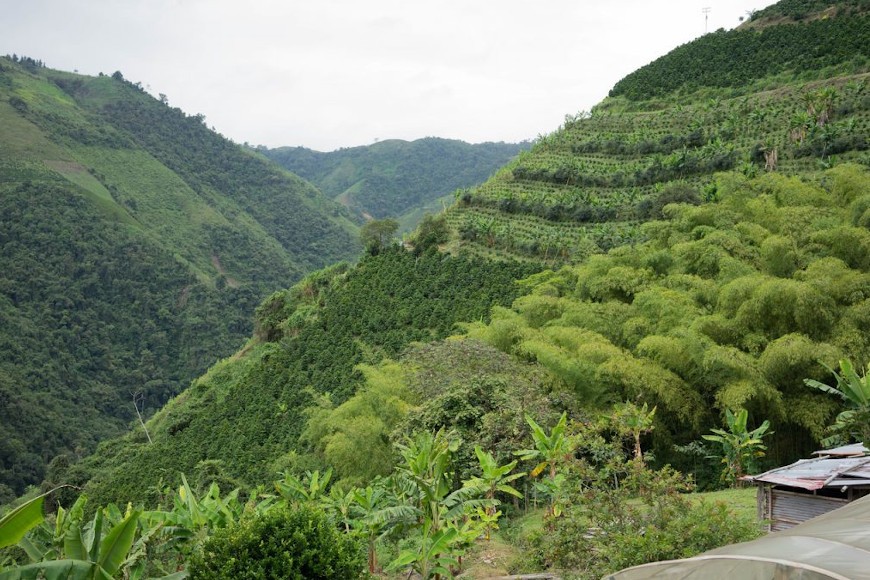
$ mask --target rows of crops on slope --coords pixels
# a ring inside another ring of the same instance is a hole
[[[587,239],[602,249],[637,240],[631,237],[638,222],[654,217],[648,209],[676,188],[692,191],[686,201],[714,199],[716,194],[711,175],[720,171],[737,170],[749,176],[772,171],[794,174],[824,168],[846,159],[868,163],[868,135],[870,131],[870,91],[866,74],[806,85],[792,84],[749,96],[728,96],[726,91],[710,92],[702,99],[680,103],[661,103],[657,110],[646,110],[623,98],[609,98],[591,113],[569,117],[558,132],[539,138],[532,151],[524,153],[480,187],[456,192],[458,202],[450,219],[462,241],[546,259],[558,256],[571,260],[586,255]]]
[[[632,100],[644,100],[668,94],[681,89],[692,90],[702,87],[738,87],[747,85],[751,81],[786,71],[822,71],[830,67],[866,71],[870,54],[870,16],[828,18],[802,23],[768,27],[761,30],[719,30],[675,49],[668,54],[620,80],[610,92],[610,96],[624,96]]]

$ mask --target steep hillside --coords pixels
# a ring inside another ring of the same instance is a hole
[[[153,498],[163,483],[192,472],[204,484],[212,477],[230,486],[259,484],[282,469],[300,475],[306,470],[334,467],[341,477],[358,482],[385,470],[371,470],[358,459],[377,452],[380,464],[392,462],[389,443],[418,429],[457,428],[469,441],[509,439],[514,447],[530,444],[523,412],[546,418],[565,410],[577,421],[592,420],[615,402],[633,401],[655,407],[654,455],[717,482],[699,437],[720,424],[725,409],[748,409],[753,426],[768,418],[773,424],[770,461],[781,462],[809,452],[820,440],[840,403],[803,386],[803,378],[831,379],[825,367],[846,356],[863,365],[870,355],[867,337],[870,257],[867,141],[870,106],[866,62],[847,54],[801,72],[764,70],[740,85],[666,88],[640,83],[647,96],[613,95],[588,114],[575,116],[479,187],[460,191],[456,205],[429,222],[413,253],[395,248],[365,258],[355,269],[329,268],[266,300],[257,311],[258,327],[253,340],[233,358],[222,362],[158,413],[148,425],[153,444],[141,429],[103,444],[97,454],[72,465],[59,460],[48,479],[84,485],[99,500]],[[781,36],[783,55],[796,43],[812,52],[812,19],[741,32],[719,48],[738,51],[743,40],[784,25],[803,34]],[[648,66],[676,70],[704,54],[712,34]],[[468,343],[409,348],[410,342],[441,339],[461,321]],[[445,255],[424,248],[440,242],[438,219],[453,226]],[[841,11],[832,17],[851,30],[865,12]],[[464,373],[468,364],[480,372],[462,385],[442,378]],[[555,267],[536,274],[544,260]],[[499,461],[511,461],[506,445]]]
[[[121,432],[136,416],[135,397],[139,410],[149,415],[220,357],[231,353],[251,331],[251,311],[265,295],[294,281],[312,269],[356,254],[356,232],[344,209],[323,197],[313,186],[234,145],[208,129],[201,120],[165,105],[117,75],[94,78],[48,70],[32,59],[0,60],[0,312],[0,498],[42,479],[46,463],[59,453],[87,454],[103,438]]]
[[[484,181],[496,170],[522,151],[528,149],[529,144],[484,143],[472,145],[461,141],[433,138],[425,138],[411,142],[396,140],[383,141],[373,145],[342,149],[327,154],[300,147],[295,148],[259,149],[262,153],[291,171],[311,181],[327,195],[355,210],[375,218],[397,217],[449,194],[459,188],[471,187]]]
[[[640,238],[639,224],[659,215],[660,208],[670,201],[697,203],[715,198],[714,172],[736,170],[750,176],[768,171],[803,175],[847,159],[866,163],[870,122],[870,91],[867,71],[870,52],[870,23],[865,2],[842,2],[825,17],[795,22],[785,16],[791,3],[778,4],[762,13],[768,19],[779,13],[781,24],[711,33],[678,48],[618,82],[608,98],[590,112],[568,117],[560,129],[538,140],[532,150],[519,157],[482,186],[465,191],[448,214],[458,245],[476,254],[495,256],[530,256],[557,261],[574,261]]]
[[[526,361],[535,361],[555,376],[562,389],[591,409],[629,400],[657,407],[656,457],[675,464],[687,460],[674,452],[673,443],[688,444],[716,425],[726,409],[747,409],[755,425],[769,418],[776,433],[768,440],[773,464],[792,461],[811,452],[840,408],[838,400],[804,385],[804,377],[827,381],[843,357],[863,364],[870,359],[870,260],[870,174],[863,166],[844,163],[811,180],[770,174],[751,179],[734,172],[716,176],[717,201],[701,205],[673,204],[664,209],[665,220],[648,222],[641,226],[644,241],[526,281],[531,292],[506,309],[495,310],[492,323],[471,325],[470,334]]]
[[[152,498],[160,491],[160,484],[177,480],[179,472],[202,478],[214,477],[231,486],[267,484],[280,470],[314,468],[310,459],[303,458],[306,447],[300,440],[308,415],[323,402],[340,405],[356,391],[365,378],[356,365],[363,363],[373,364],[401,353],[414,341],[426,342],[447,337],[458,320],[487,320],[491,305],[509,305],[521,290],[512,281],[534,271],[529,266],[445,257],[432,250],[417,257],[395,246],[375,256],[367,256],[355,267],[340,264],[308,276],[291,289],[275,293],[258,308],[256,335],[237,355],[218,364],[159,412],[147,426],[152,443],[141,428],[101,445],[96,454],[69,468],[75,457],[66,457],[48,474],[51,481],[85,484],[89,494],[99,501]]]

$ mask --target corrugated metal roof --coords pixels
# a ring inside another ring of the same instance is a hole
[[[809,490],[817,490],[827,486],[833,486],[835,481],[837,487],[860,485],[867,485],[866,479],[870,479],[870,457],[866,456],[852,457],[823,457],[801,460],[790,465],[774,469],[758,475],[745,477],[748,481],[760,482],[797,487]]]
[[[857,443],[826,450],[821,450],[813,452],[813,455],[826,456],[857,456],[864,455],[870,452],[866,446],[862,443]]]

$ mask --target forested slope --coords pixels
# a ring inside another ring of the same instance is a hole
[[[771,174],[751,179],[732,172],[716,177],[717,199],[704,205],[674,204],[664,207],[664,220],[647,222],[642,228],[646,243],[622,247],[577,265],[533,277],[528,281],[531,292],[506,309],[495,309],[492,323],[471,325],[470,335],[547,369],[568,393],[593,410],[626,400],[657,406],[656,455],[660,461],[681,463],[672,446],[689,443],[718,423],[725,410],[747,409],[755,426],[769,418],[775,432],[769,439],[769,460],[775,465],[806,456],[825,435],[825,429],[841,409],[837,400],[805,385],[803,378],[831,381],[830,370],[844,357],[864,364],[870,356],[870,223],[870,173],[862,166],[843,163],[811,181]]]
[[[191,117],[153,98],[118,75],[94,78],[48,70],[32,59],[0,60],[0,345],[0,500],[42,479],[46,465],[57,453],[88,454],[100,439],[120,433],[136,415],[133,398],[148,416],[219,358],[233,352],[251,332],[253,309],[265,295],[294,281],[312,269],[357,253],[356,231],[343,208],[323,197],[313,186],[238,147],[208,129],[199,117]]]
[[[376,218],[397,217],[419,207],[429,204],[459,188],[471,187],[484,181],[521,151],[528,149],[529,144],[486,143],[470,144],[460,141],[429,137],[410,142],[399,140],[387,140],[368,146],[346,148],[326,153],[299,147],[286,147],[259,150],[265,155],[291,171],[311,181],[327,195],[358,211]]]
[[[355,366],[362,363],[377,364],[384,357],[396,357],[413,342],[442,339],[454,330],[455,321],[487,319],[491,305],[508,305],[521,291],[513,282],[534,270],[530,266],[446,257],[431,250],[417,257],[397,247],[364,258],[357,266],[337,265],[311,275],[292,288],[272,295],[258,308],[256,336],[235,356],[219,363],[148,422],[151,444],[142,429],[100,445],[97,453],[67,470],[71,456],[48,475],[51,480],[85,484],[89,494],[100,501],[151,497],[160,491],[160,484],[177,481],[180,473],[247,487],[271,481],[279,470],[317,467],[308,460],[297,460],[307,449],[300,441],[309,407],[315,407],[322,396],[337,405],[352,396],[365,377]]]

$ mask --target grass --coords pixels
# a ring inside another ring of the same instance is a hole
[[[742,517],[756,517],[756,487],[746,487],[746,488],[721,490],[717,491],[692,494],[691,498],[697,502],[704,501],[711,503],[722,502],[726,504],[735,515]]]

